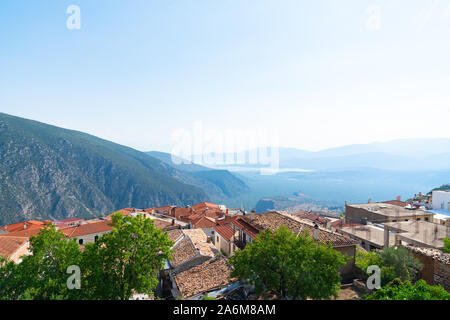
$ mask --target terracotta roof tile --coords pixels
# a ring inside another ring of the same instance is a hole
[[[176,230],[171,230],[167,231],[168,237],[171,241],[175,242],[183,236],[183,232],[179,229],[174,229]]]
[[[111,221],[97,221],[99,222],[94,222],[81,224],[77,226],[73,227],[66,228],[61,230],[65,235],[71,238],[74,237],[78,237],[93,234],[111,231],[113,228],[111,224]]]
[[[194,257],[194,256],[198,254],[198,251],[191,240],[187,237],[185,237],[181,240],[174,246],[172,254],[172,258],[171,263],[173,267],[177,267],[178,266],[187,260]]]
[[[201,293],[211,291],[225,287],[237,280],[232,278],[231,277],[231,269],[228,265],[225,258],[222,256],[218,256],[217,258],[211,259],[201,264],[175,275],[174,280],[182,297],[186,299]]]
[[[245,219],[245,216],[240,216],[242,217],[239,217],[232,222],[232,225],[234,225],[246,233],[253,238],[255,238],[259,232],[261,230],[259,230]]]
[[[10,237],[8,236],[15,237],[22,237],[29,238],[32,236],[37,236],[39,233],[41,229],[41,228],[37,229],[25,230],[9,233],[0,235],[4,237]]]
[[[195,210],[204,208],[208,207],[209,208],[217,208],[218,210],[219,206],[218,205],[213,203],[204,202],[202,203],[197,204],[193,205],[192,204],[192,208]]]
[[[269,213],[248,215],[241,218],[258,230],[262,231],[267,229],[276,230],[281,226],[285,226],[292,232],[296,234],[300,232],[308,231],[311,236],[314,234],[314,224],[306,222],[294,217],[289,217],[277,212],[267,212]],[[334,246],[354,245],[358,242],[342,235],[319,227],[319,241],[326,243],[330,243]],[[249,235],[253,237],[250,233]]]
[[[33,220],[30,220],[22,222],[3,226],[0,229],[11,233],[24,230],[39,229],[43,228],[45,226],[44,222]]]
[[[195,221],[192,222],[194,228],[213,228],[217,224],[215,220],[211,218],[207,217],[201,217]]]
[[[231,223],[241,216],[242,215],[235,215],[231,216],[227,216],[223,219],[216,219],[216,223],[219,225],[226,225]]]
[[[24,237],[7,236],[0,236],[0,256],[2,256],[6,258],[10,258],[12,256],[24,245],[28,242],[28,238]]]
[[[303,215],[297,215],[298,218],[315,222],[322,225],[326,225],[329,221],[330,222],[332,221],[320,215],[316,214],[305,214]]]
[[[233,229],[230,226],[226,225],[219,225],[214,228],[216,232],[220,234],[222,237],[228,241],[231,241],[235,233]]]
[[[212,243],[208,243],[207,240],[208,237],[202,229],[186,229],[182,231],[186,236],[190,238],[194,245],[200,252],[201,255],[213,257],[218,253],[218,251]]]

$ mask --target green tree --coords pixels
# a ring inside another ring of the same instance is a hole
[[[361,270],[362,274],[366,279],[368,276],[366,272],[368,267],[372,265],[376,265],[380,267],[381,268],[383,264],[383,262],[379,256],[374,251],[366,252],[362,250],[357,250],[355,260],[355,265]]]
[[[381,273],[381,285],[384,286],[396,278],[398,278],[403,281],[414,281],[416,278],[418,273],[423,266],[405,247],[390,247],[382,250],[374,252],[375,251],[368,252],[358,251],[356,257],[355,265],[360,269],[362,274],[365,279],[368,277],[367,273],[367,267],[371,265],[376,265],[380,267]]]
[[[100,237],[96,243],[87,243],[81,265],[83,276],[82,286],[84,287],[83,293],[86,299],[102,299],[121,300],[129,299],[134,292],[151,294],[158,283],[157,274],[171,254],[170,248],[173,244],[165,233],[155,227],[153,221],[142,216],[124,216],[119,213],[112,216],[113,231]]]
[[[238,250],[230,260],[234,268],[232,276],[236,276],[254,285],[258,294],[266,290],[273,291],[283,298],[290,297],[304,299],[309,297],[315,299],[327,299],[338,294],[340,287],[341,278],[338,269],[348,261],[345,256],[328,246],[318,243],[306,233],[295,235],[283,226],[274,232],[267,230],[258,234],[255,240],[247,245],[243,250]]]
[[[0,295],[4,298],[18,300],[26,299],[35,300],[66,299],[76,299],[78,294],[77,290],[69,290],[67,287],[67,279],[69,276],[66,272],[68,267],[72,265],[79,265],[81,258],[81,252],[77,243],[73,240],[67,240],[66,236],[52,225],[47,225],[39,232],[38,236],[32,236],[30,239],[30,250],[31,254],[23,257],[21,264],[16,264],[4,260],[0,269]]]
[[[76,240],[70,240],[60,231],[51,225],[47,226],[40,231],[37,237],[30,237],[30,247],[31,255],[24,256],[21,263],[17,264],[0,257],[0,299],[10,300],[37,299],[63,299],[67,300],[82,299],[129,299],[134,292],[149,293],[157,286],[157,274],[171,254],[170,249],[173,243],[169,240],[167,234],[155,228],[153,221],[140,216],[134,217],[115,214],[112,218],[113,229],[111,233],[103,234],[96,243],[88,243],[82,253]],[[67,281],[70,276],[67,272],[67,268],[72,265],[79,266],[81,270],[81,289],[70,290],[67,286]]]
[[[1,256],[0,257],[0,300],[13,300],[18,299],[20,287],[20,282],[16,275],[18,274],[17,265],[13,262]]]
[[[443,251],[445,253],[450,253],[450,238],[444,238],[443,240],[444,244]]]
[[[441,286],[432,286],[427,284],[424,280],[420,280],[413,284],[409,281],[403,283],[400,279],[396,278],[387,285],[374,292],[373,294],[365,296],[364,299],[369,300],[450,300],[450,294]]]
[[[390,247],[383,249],[379,254],[384,266],[391,267],[391,273],[395,273],[395,277],[399,277],[401,281],[414,281],[416,278],[418,273],[422,268],[423,266],[418,259],[415,258],[410,251],[403,247]]]

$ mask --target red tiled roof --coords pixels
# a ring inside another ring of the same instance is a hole
[[[304,219],[315,222],[319,224],[326,225],[330,220],[324,217],[317,214],[306,214],[304,215],[298,215],[297,217],[301,219]]]
[[[211,208],[217,208],[217,209],[219,208],[217,204],[205,202],[201,203],[193,205],[192,204],[192,208],[195,210],[208,207]]]
[[[197,249],[192,241],[189,237],[185,237],[180,241],[178,242],[174,248],[173,247],[172,253],[171,266],[176,267],[180,265],[189,259],[193,258],[195,256],[199,253]]]
[[[16,253],[18,249],[19,249],[25,244],[28,242],[28,238],[24,237],[8,236],[1,235],[3,236],[0,236],[0,256],[2,256],[5,258],[9,258]]]
[[[196,228],[212,228],[217,225],[216,224],[215,220],[211,218],[207,217],[202,217],[200,218],[194,222],[193,223],[193,227]]]
[[[306,222],[302,222],[293,218],[289,217],[277,212],[267,212],[269,213],[259,214],[247,215],[235,221],[234,224],[243,220],[245,221],[259,231],[263,231],[269,228],[272,230],[276,230],[285,225],[290,231],[296,234],[300,232],[308,231],[311,236],[314,234],[314,225]],[[356,241],[335,232],[334,232],[321,228],[319,230],[319,241],[325,243],[330,243],[334,246],[344,246],[357,244]],[[252,238],[254,237],[250,234],[249,234]]]
[[[135,209],[129,208],[124,208],[126,209],[121,209],[106,216],[105,218],[109,220],[111,220],[113,214],[117,214],[115,213],[119,212],[124,216],[126,216],[130,215],[130,214],[135,212]]]
[[[171,230],[167,231],[167,234],[170,241],[176,242],[179,238],[183,236],[183,231],[182,233],[181,229],[173,229],[175,230]]]
[[[408,203],[403,201],[397,200],[391,200],[382,202],[383,203],[390,204],[403,207],[407,206]]]
[[[191,208],[176,207],[174,210],[174,217],[181,220],[184,217],[188,217],[195,213],[195,211]]]
[[[156,218],[154,219],[150,219],[153,221],[155,228],[160,229],[166,231],[180,228],[180,226],[173,221],[167,221]]]
[[[243,218],[247,216],[241,216],[234,220],[232,223],[233,224],[240,229],[253,238],[255,238],[259,232],[260,231],[251,224]]]
[[[222,237],[228,241],[231,241],[235,233],[233,229],[230,226],[226,225],[219,225],[214,227],[215,231],[221,235]]]
[[[45,226],[44,222],[32,220],[28,220],[28,221],[2,226],[0,229],[4,231],[10,232],[10,233],[23,230],[40,229],[44,227]]]
[[[179,273],[174,276],[174,280],[181,294],[184,299],[194,296],[201,293],[214,290],[225,287],[237,280],[231,277],[232,268],[228,265],[226,260],[223,256],[219,256],[187,270]]]
[[[219,225],[226,225],[231,223],[236,220],[236,219],[241,216],[236,215],[234,216],[227,216],[223,219],[216,219],[216,223]]]
[[[86,235],[105,232],[111,231],[113,228],[110,221],[101,221],[97,222],[87,223],[72,227],[62,229],[62,232],[67,236],[71,238],[74,237],[84,236]]]
[[[154,210],[157,213],[161,213],[166,215],[170,215],[170,209],[173,207],[169,206],[163,206],[161,207],[155,207],[142,210],[145,212],[150,213]]]
[[[293,215],[301,215],[309,213],[306,211],[299,211],[291,213]]]
[[[31,229],[18,231],[1,235],[1,236],[6,237],[22,237],[29,238],[32,236],[37,236],[42,228],[37,229],[36,227],[35,229]]]

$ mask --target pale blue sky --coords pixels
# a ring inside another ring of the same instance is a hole
[[[7,113],[89,133],[142,150],[160,149],[170,151],[172,134],[178,129],[193,130],[193,121],[200,121],[205,129],[227,130],[272,128],[278,132],[282,146],[313,150],[342,145],[414,137],[450,137],[450,1],[398,0],[374,1],[358,0],[333,1],[267,0],[63,0],[30,1],[22,0],[0,1],[0,111]],[[67,8],[72,3],[81,8],[81,30],[66,29]],[[368,23],[367,8],[374,5],[381,9],[380,30],[373,30]]]

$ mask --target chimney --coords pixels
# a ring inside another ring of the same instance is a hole
[[[315,240],[319,240],[319,227],[315,222],[314,227],[314,238]]]
[[[347,206],[347,200],[345,200],[345,206]]]
[[[401,196],[397,196],[396,199],[397,201],[401,201]]]
[[[24,230],[25,230],[27,226],[25,222],[23,226]]]
[[[373,201],[372,200],[370,197],[368,200],[368,204],[369,204]]]
[[[255,210],[251,210],[251,215],[254,215],[255,214]]]

